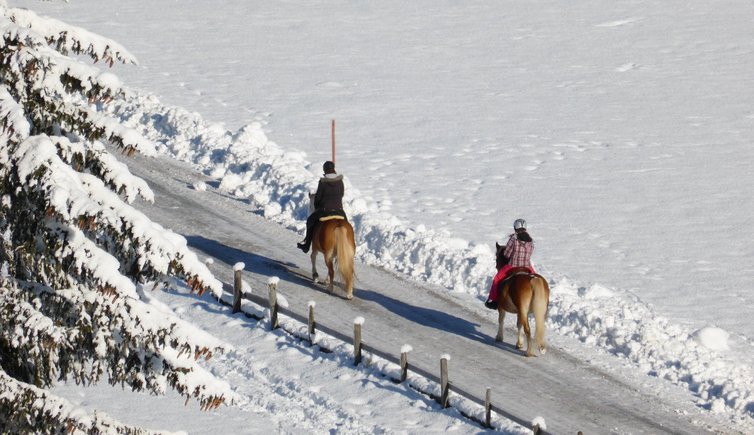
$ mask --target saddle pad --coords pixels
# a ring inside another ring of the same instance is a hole
[[[320,223],[321,222],[332,220],[341,220],[345,219],[345,218],[339,215],[333,215],[329,216],[326,216],[319,219]]]

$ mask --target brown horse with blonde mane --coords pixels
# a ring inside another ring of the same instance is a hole
[[[355,244],[353,228],[348,221],[340,216],[328,216],[320,220],[313,233],[311,258],[312,268],[312,279],[316,282],[318,278],[316,267],[316,257],[319,252],[323,254],[328,270],[328,291],[332,292],[334,288],[334,277],[336,264],[342,282],[342,286],[348,300],[353,298]]]
[[[499,324],[496,341],[503,342],[503,325],[506,312],[517,313],[518,340],[515,346],[519,349],[523,348],[523,332],[526,336],[527,342],[526,357],[535,356],[532,350],[531,341],[531,332],[529,322],[529,313],[533,313],[536,324],[536,330],[535,337],[540,354],[545,354],[546,350],[545,337],[545,326],[548,310],[550,289],[546,279],[537,273],[532,273],[526,268],[513,268],[505,280],[500,283],[498,301]],[[498,269],[504,265],[505,259],[503,254],[505,247],[496,243],[497,252],[496,263]]]

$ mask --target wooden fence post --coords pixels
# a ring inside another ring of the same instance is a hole
[[[446,354],[441,357],[441,392],[440,403],[443,408],[449,407],[449,386],[448,365],[448,361],[450,358],[450,356]]]
[[[543,417],[537,416],[539,417],[534,418],[532,422],[531,423],[531,427],[533,435],[538,435],[542,434],[545,429],[546,431],[546,423]],[[579,435],[583,432],[579,431],[577,431]]]
[[[234,267],[234,300],[232,309],[232,313],[237,313],[241,310],[242,288],[242,284],[241,273],[245,266],[244,263],[237,263]]]
[[[353,341],[354,351],[354,365],[358,366],[361,362],[362,358],[362,351],[361,347],[362,335],[362,325],[364,322],[364,317],[357,317],[354,321],[354,337]]]
[[[408,369],[408,354],[413,348],[409,345],[404,345],[401,349],[400,363],[401,373],[400,377],[400,381],[403,382],[407,379]]]
[[[316,326],[314,316],[314,308],[316,304],[314,301],[310,301],[308,305],[309,309],[308,316],[308,333],[310,341],[313,345],[314,336],[316,332],[315,329]]]
[[[268,284],[269,292],[269,298],[270,320],[270,326],[273,330],[279,328],[278,315],[278,309],[276,288],[278,282],[270,280]]]
[[[486,390],[485,401],[485,423],[488,428],[491,428],[491,388],[488,387]]]

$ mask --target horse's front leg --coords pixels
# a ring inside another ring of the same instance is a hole
[[[495,339],[498,342],[503,342],[503,329],[505,314],[505,310],[501,309],[499,309],[498,324],[498,330],[497,335]]]
[[[317,251],[313,249],[312,248],[312,252],[310,256],[312,268],[312,279],[315,284],[318,280],[318,274],[316,268],[316,259]]]

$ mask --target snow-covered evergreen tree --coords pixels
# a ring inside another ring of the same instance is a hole
[[[102,107],[126,94],[116,76],[70,56],[84,55],[110,66],[115,62],[135,63],[135,59],[119,44],[85,30],[24,10],[11,8],[0,1],[0,263],[0,432],[118,431],[125,432],[133,430],[110,420],[69,412],[70,405],[42,390],[62,378],[88,384],[103,379],[139,390],[161,393],[171,386],[187,398],[196,398],[204,409],[218,406],[232,394],[228,385],[213,378],[195,362],[227,348],[223,343],[144,301],[143,293],[165,285],[187,285],[193,292],[221,292],[221,285],[191,251],[182,237],[160,227],[128,204],[139,198],[153,202],[153,195],[146,183],[135,176],[107,150],[106,142],[126,153],[154,154],[153,144],[101,112]]]

